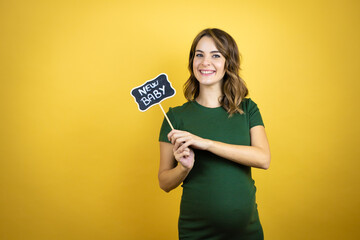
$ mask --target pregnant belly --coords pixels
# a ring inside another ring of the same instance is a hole
[[[200,190],[188,189],[184,189],[181,202],[180,215],[180,224],[182,224],[197,228],[215,228],[221,231],[240,231],[257,218],[257,213],[255,201],[255,189],[251,190],[249,188],[243,189],[237,189],[219,188],[213,189],[208,187],[207,189]]]

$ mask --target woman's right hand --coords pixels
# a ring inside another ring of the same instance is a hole
[[[180,146],[175,145],[173,149],[175,159],[179,162],[184,169],[190,171],[194,165],[195,157],[194,151],[190,148],[186,148],[182,151],[179,150]]]

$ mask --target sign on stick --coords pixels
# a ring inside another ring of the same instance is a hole
[[[142,86],[136,87],[131,90],[131,95],[134,97],[135,101],[138,105],[138,109],[142,112],[157,104],[159,105],[161,109],[171,128],[174,129],[172,125],[160,103],[162,101],[167,98],[174,96],[176,92],[169,81],[167,76],[164,72],[155,77],[155,78],[145,82]]]
[[[150,107],[159,103],[165,99],[174,96],[176,92],[169,81],[167,76],[164,72],[153,79],[146,82],[142,85],[138,87],[133,88],[131,91],[131,95],[134,97],[140,111],[145,111],[150,108]]]

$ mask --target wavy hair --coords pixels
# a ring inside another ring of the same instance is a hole
[[[184,92],[185,98],[189,101],[194,101],[199,95],[199,83],[195,77],[193,70],[193,63],[196,47],[201,38],[205,36],[212,38],[218,51],[225,57],[225,73],[223,80],[222,91],[223,95],[219,100],[219,102],[224,109],[228,112],[229,116],[237,112],[243,115],[243,111],[240,107],[241,102],[248,94],[248,89],[244,80],[239,76],[240,66],[240,56],[237,45],[233,38],[229,34],[222,30],[215,28],[207,28],[200,32],[193,41],[190,51],[188,69],[190,73],[190,78],[184,83]]]

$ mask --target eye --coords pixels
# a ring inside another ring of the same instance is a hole
[[[203,57],[203,54],[199,53],[198,53],[194,56],[199,57]]]
[[[219,58],[222,57],[218,54],[215,54],[211,57],[215,58]]]

